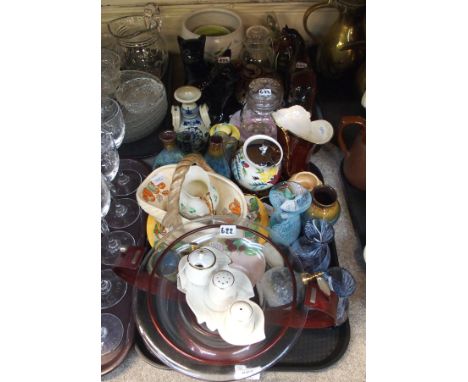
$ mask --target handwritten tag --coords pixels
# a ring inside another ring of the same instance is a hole
[[[232,237],[236,235],[236,231],[237,229],[236,225],[221,225],[219,229],[219,234],[222,236],[228,237]]]
[[[300,62],[300,61],[296,63],[296,68],[299,69],[307,68],[307,63],[303,62]]]
[[[271,93],[271,89],[265,88],[263,89],[259,89],[259,95],[262,96],[271,96],[272,92]]]

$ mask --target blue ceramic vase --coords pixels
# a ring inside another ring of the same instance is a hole
[[[214,171],[219,174],[229,179],[231,176],[231,172],[229,164],[224,154],[224,147],[223,138],[218,135],[214,135],[210,137],[209,147],[207,152],[204,157],[205,160]]]
[[[153,163],[153,169],[166,165],[171,164],[175,164],[179,162],[184,156],[181,150],[177,147],[176,142],[176,133],[170,130],[166,130],[159,134],[159,138],[163,143],[164,147],[162,151],[157,155]]]

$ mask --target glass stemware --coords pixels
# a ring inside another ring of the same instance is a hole
[[[115,92],[120,82],[120,56],[115,52],[109,49],[103,48],[101,50],[101,94],[104,95],[112,96]]]
[[[120,106],[116,101],[108,97],[104,97],[101,101],[101,131],[104,131],[110,134],[114,142],[116,149],[120,147],[123,141],[125,134],[125,120]],[[142,180],[141,175],[134,170],[120,169],[113,180],[113,185],[115,189],[114,196],[126,196],[132,194],[138,187]]]
[[[113,314],[109,313],[101,313],[101,356],[108,354],[116,350],[122,341],[124,332],[123,324],[119,318]]]
[[[107,214],[110,208],[111,200],[110,190],[109,189],[103,176],[101,174],[101,234],[105,234],[109,233],[109,228],[104,218]]]
[[[127,283],[116,275],[111,269],[106,269],[101,271],[101,309],[106,309],[112,307],[116,305],[122,300],[125,295],[127,291]]]
[[[136,201],[128,198],[116,199],[112,198],[110,208],[106,216],[106,220],[110,228],[119,229],[125,228],[136,222],[140,214],[140,209]],[[113,140],[111,134],[101,130],[101,172],[106,180],[112,196],[116,196],[115,186],[110,183],[115,177],[117,174],[120,161],[118,153]]]

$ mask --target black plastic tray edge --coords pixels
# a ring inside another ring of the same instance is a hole
[[[362,237],[359,231],[359,225],[356,217],[357,213],[357,208],[354,206],[357,204],[352,201],[355,199],[352,195],[352,192],[365,194],[365,192],[359,190],[351,185],[347,180],[344,175],[343,167],[344,161],[342,159],[340,166],[340,174],[343,186],[343,191],[350,215],[351,220],[357,237],[362,249],[365,245],[366,241],[366,237],[365,232]]]

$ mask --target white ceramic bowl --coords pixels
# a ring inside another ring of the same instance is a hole
[[[182,25],[181,36],[185,39],[194,39],[200,36],[194,32],[199,26],[212,25],[218,25],[226,28],[232,31],[231,33],[219,36],[206,36],[205,52],[205,59],[212,62],[227,49],[231,49],[231,57],[234,61],[238,59],[242,46],[242,42],[244,38],[244,28],[242,20],[238,14],[229,10],[221,8],[207,8],[189,14],[183,21]]]

